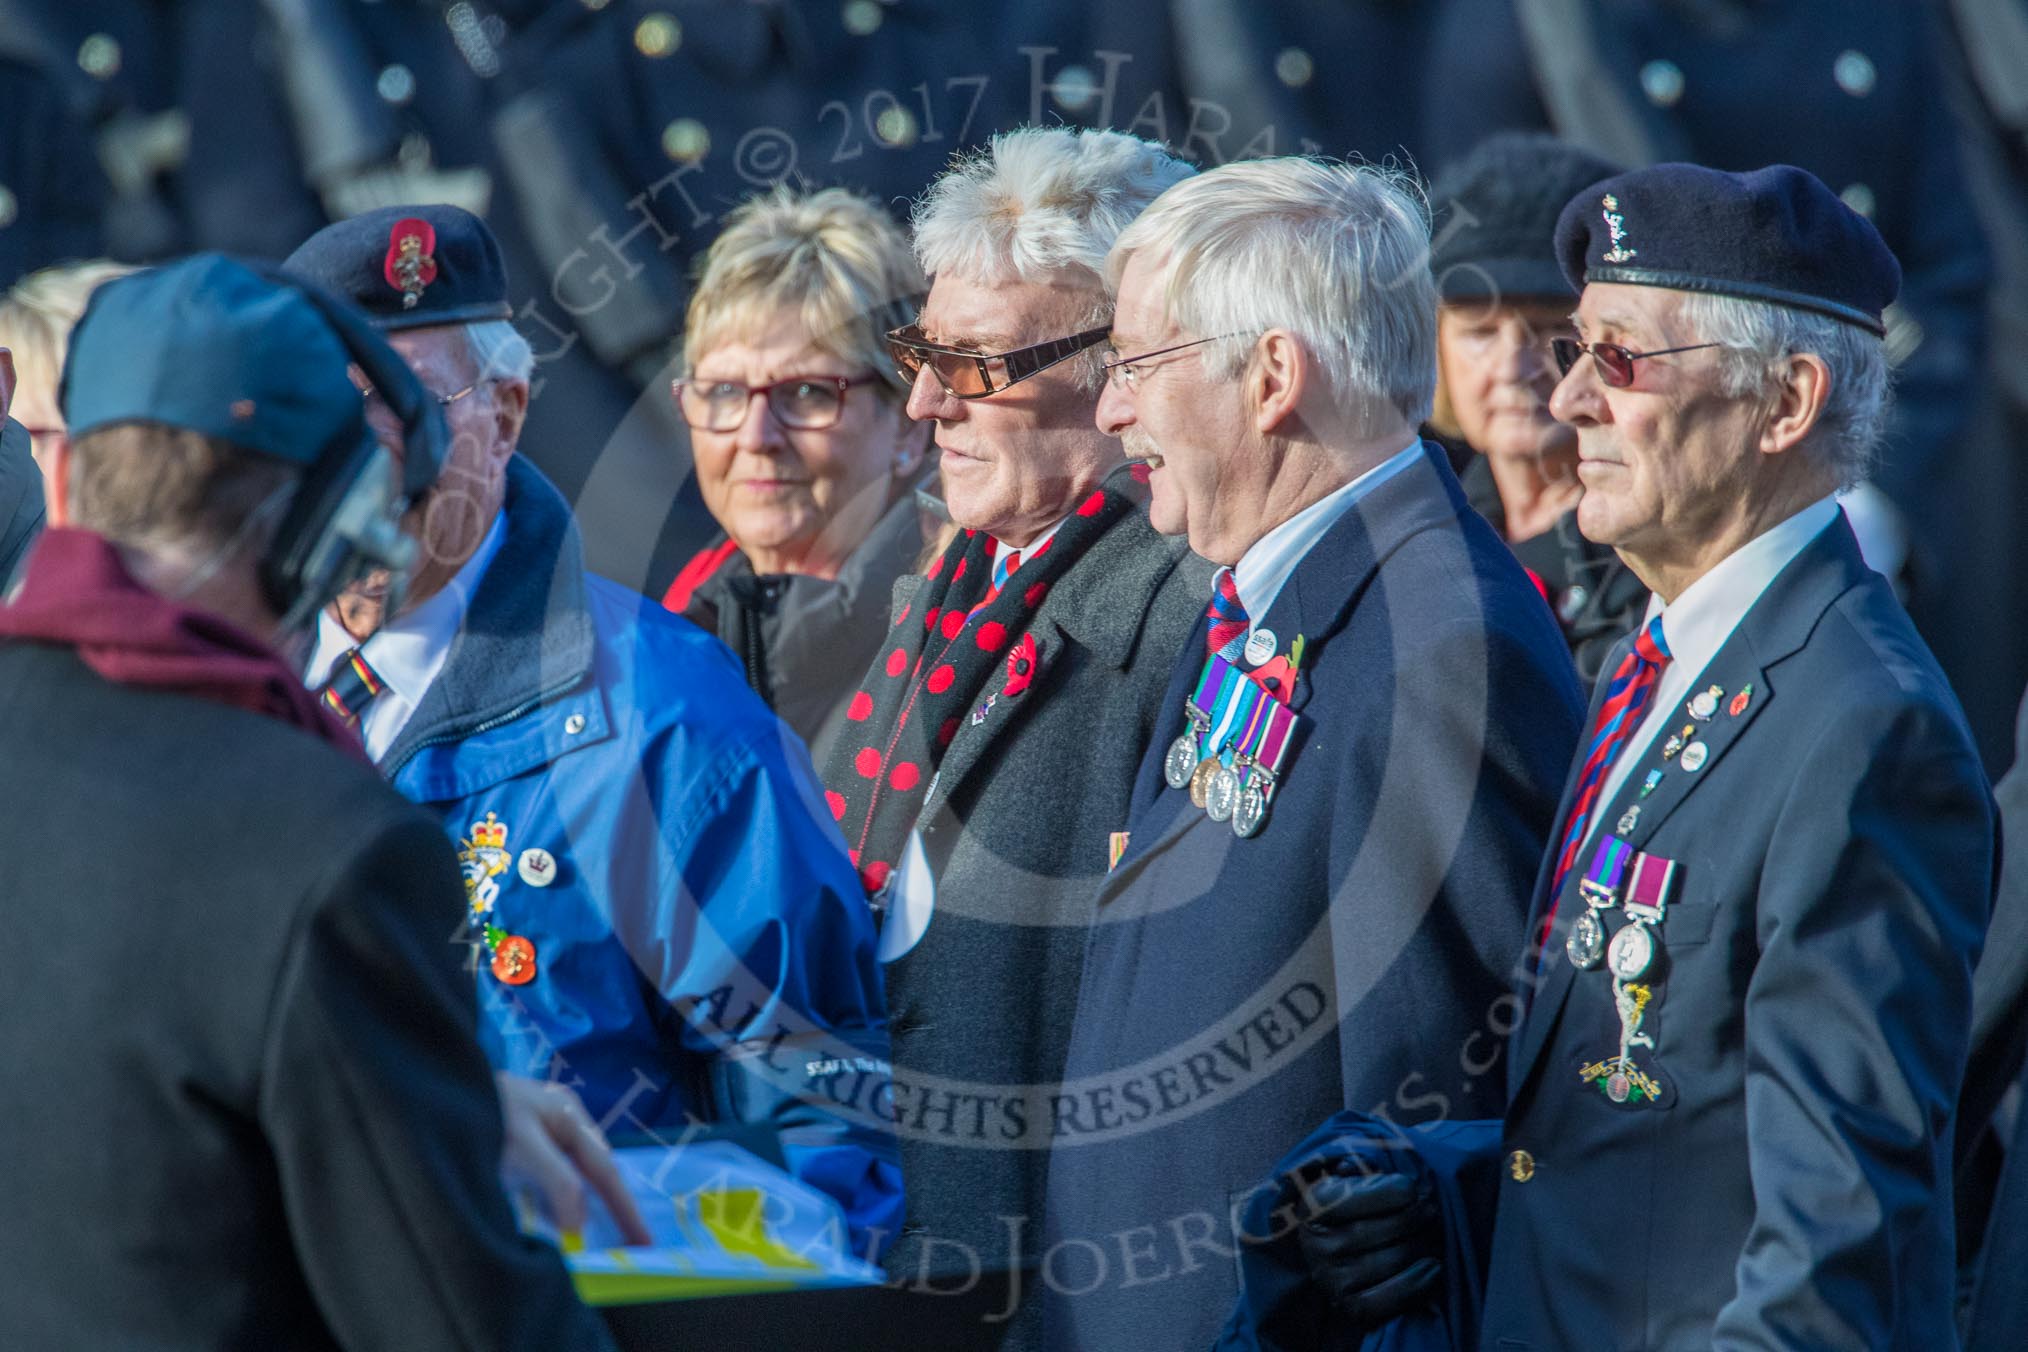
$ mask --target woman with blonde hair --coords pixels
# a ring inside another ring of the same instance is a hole
[[[724,535],[685,564],[663,602],[719,635],[744,663],[749,683],[823,760],[852,695],[885,632],[892,584],[923,552],[922,525],[912,489],[923,473],[931,428],[911,422],[903,409],[909,391],[886,352],[884,332],[911,319],[926,285],[901,228],[876,203],[836,187],[807,194],[780,188],[740,206],[706,255],[685,323],[684,376],[673,384],[678,405],[689,427],[701,495]]]
[[[43,524],[43,492],[40,469],[66,434],[58,398],[58,384],[71,333],[93,291],[100,285],[133,269],[105,259],[45,268],[22,279],[0,299],[0,594],[4,594]]]

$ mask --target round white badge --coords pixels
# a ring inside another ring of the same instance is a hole
[[[1263,627],[1253,631],[1244,648],[1244,658],[1250,665],[1257,666],[1269,661],[1275,654],[1277,643],[1277,635],[1271,630]]]
[[[557,872],[556,860],[549,851],[539,848],[528,848],[520,854],[517,861],[517,874],[523,882],[533,887],[546,888],[554,882]]]
[[[1694,773],[1701,769],[1706,762],[1709,753],[1707,745],[1701,741],[1693,741],[1681,751],[1680,763],[1684,771]]]

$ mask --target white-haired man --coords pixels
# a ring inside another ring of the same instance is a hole
[[[1864,475],[1887,404],[1882,318],[1900,271],[1874,227],[1810,174],[1783,165],[1742,175],[1666,164],[1604,181],[1567,206],[1557,227],[1558,258],[1582,296],[1551,411],[1579,429],[1582,531],[1614,547],[1654,591],[1648,618],[1601,693],[1538,889],[1542,976],[1512,1043],[1507,1149],[1486,1307],[1484,1347],[1933,1348],[1955,1345],[1951,1140],[1970,1026],[1970,977],[1991,907],[1995,838],[1987,784],[1956,699],[1883,578],[1867,569],[1831,495]]]
[[[1615,548],[1655,595],[1599,692],[1536,891],[1523,1014],[1510,1042],[1505,1147],[1480,1346],[1492,1349],[1935,1348],[1956,1346],[1951,1143],[1971,1019],[1971,974],[1991,908],[1995,837],[1987,783],[1955,698],[1883,578],[1868,569],[1832,495],[1864,474],[1887,408],[1883,312],[1900,285],[1900,268],[1871,224],[1805,171],[1782,165],[1740,175],[1673,163],[1605,179],[1565,206],[1556,232],[1559,263],[1582,294],[1551,410],[1579,430],[1583,533]]]
[[[1102,886],[1064,1081],[1061,1131],[1050,1167],[1045,1277],[1053,1348],[1208,1347],[1234,1302],[1237,1246],[1274,1237],[1241,1225],[1238,1212],[1279,1154],[1324,1117],[1351,1109],[1406,1123],[1498,1114],[1502,1085],[1488,1070],[1533,880],[1582,713],[1580,691],[1553,617],[1518,563],[1467,503],[1441,452],[1416,436],[1433,398],[1436,310],[1425,213],[1411,186],[1377,170],[1282,158],[1227,165],[1173,188],[1121,235],[1107,263],[1118,299],[1099,425],[1152,467],[1152,520],[1218,566],[1201,626],[1172,669],[1159,741],[1143,765],[1124,858]]]
[[[777,1130],[789,1170],[839,1200],[855,1242],[876,1249],[898,1222],[900,1177],[885,1124],[820,1102],[810,1069],[840,1062],[885,1081],[886,1035],[871,917],[821,803],[805,750],[752,693],[723,645],[639,596],[583,570],[579,537],[563,499],[516,450],[529,393],[529,349],[512,328],[499,247],[481,220],[453,206],[376,211],[326,228],[297,249],[285,267],[357,300],[444,409],[452,444],[438,487],[406,524],[423,553],[403,609],[388,615],[385,586],[353,587],[322,618],[309,672],[333,710],[356,724],[368,752],[403,794],[440,812],[459,845],[471,912],[466,933],[480,990],[481,1040],[509,1096],[533,1097],[543,1112],[510,1119],[510,1133],[539,1120],[548,1132],[521,1132],[551,1196],[574,1194],[573,1164],[594,1157],[597,1132],[676,1142],[700,1124],[757,1123]],[[368,389],[368,417],[391,445],[399,437],[382,402]]]
[[[882,944],[894,1017],[895,1115],[908,1182],[908,1227],[889,1264],[905,1278],[1032,1262],[1054,1092],[1097,879],[1104,875],[1142,751],[1154,735],[1168,666],[1196,617],[1202,585],[1182,547],[1153,531],[1117,440],[1092,424],[1110,307],[1099,270],[1115,237],[1158,192],[1192,171],[1157,145],[1113,132],[1031,128],[1003,135],[937,179],[915,210],[915,249],[932,286],[918,324],[894,334],[895,357],[915,379],[908,412],[935,424],[947,504],[961,530],[927,572],[897,588],[895,625],[875,660],[825,778],[866,887],[886,908]],[[1016,1316],[1007,1346],[1035,1346],[1035,1306]]]

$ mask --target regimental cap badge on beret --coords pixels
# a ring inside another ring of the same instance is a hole
[[[430,223],[410,216],[393,224],[383,270],[387,283],[402,294],[402,305],[405,310],[414,308],[421,299],[425,288],[437,278],[437,266],[434,256],[436,245],[435,231]]]
[[[1618,197],[1609,193],[1602,198],[1602,215],[1610,235],[1611,249],[1601,255],[1602,261],[1616,264],[1630,261],[1637,256],[1638,251],[1627,245],[1624,215],[1620,211]]]
[[[1885,310],[1899,293],[1901,268],[1872,222],[1851,209],[1818,178],[1799,168],[1779,164],[1740,174],[1692,164],[1661,164],[1621,173],[1591,186],[1569,200],[1558,219],[1555,235],[1557,262],[1574,289],[1590,284],[1636,285],[1728,296],[1817,313],[1883,336]]]

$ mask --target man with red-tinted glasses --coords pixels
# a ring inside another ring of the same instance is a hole
[[[1557,228],[1558,258],[1581,297],[1551,410],[1579,433],[1583,533],[1615,548],[1654,593],[1646,621],[1606,666],[1537,887],[1521,1017],[1508,1048],[1505,1148],[1483,1323],[1484,1349],[1937,1348],[1955,1346],[1951,1141],[1971,1022],[1971,977],[1993,900],[1995,833],[1988,786],[1956,699],[1883,578],[1867,569],[1833,494],[1865,474],[1887,405],[1882,313],[1897,293],[1901,270],[1873,226],[1808,173],[1784,165],[1743,174],[1664,164],[1602,181],[1566,206]]]

